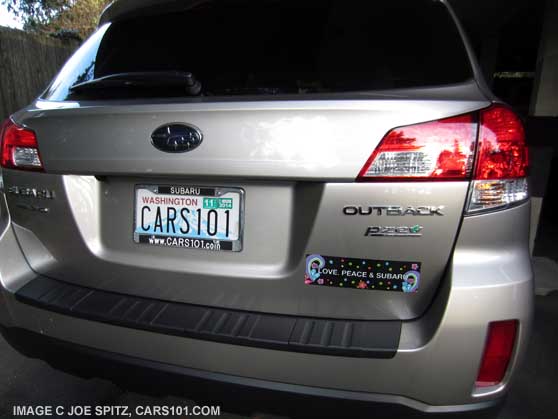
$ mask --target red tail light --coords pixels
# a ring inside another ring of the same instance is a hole
[[[476,387],[485,387],[497,385],[502,382],[507,371],[513,352],[515,344],[518,325],[518,320],[510,320],[508,321],[494,322],[489,324],[488,334],[484,352],[481,362],[480,368],[476,382]]]
[[[473,113],[461,116],[397,128],[388,132],[360,172],[358,180],[369,180],[402,179],[409,180],[425,179],[438,180],[456,180],[470,178],[477,138],[477,124]],[[474,178],[478,180],[489,180],[510,179],[526,177],[528,169],[528,156],[523,125],[515,113],[504,105],[494,105],[480,112],[480,125],[477,152],[477,161]]]
[[[524,128],[520,120],[513,111],[503,105],[495,105],[482,111],[480,119],[481,123],[479,135],[477,166],[475,172],[475,179],[482,180],[509,179],[526,177],[528,169],[528,154],[526,145]]]
[[[505,208],[516,203],[525,202],[529,197],[527,177],[528,167],[528,150],[526,145],[524,128],[520,120],[514,112],[503,105],[495,105],[480,112],[480,124],[476,167],[472,189],[467,209],[469,214]]]
[[[467,213],[471,214],[505,208],[524,202],[529,198],[527,177],[528,167],[528,155],[523,125],[517,115],[505,105],[496,104],[479,112],[475,113],[393,129],[385,136],[359,173],[357,181],[441,181],[473,180],[467,209]]]
[[[477,130],[473,115],[464,115],[456,117],[414,125],[406,126],[394,129],[387,134],[362,169],[358,177],[359,181],[398,180],[454,180],[470,178],[472,171]]]
[[[35,133],[31,130],[18,126],[9,119],[3,123],[0,133],[1,145],[1,166],[10,169],[35,170],[43,171],[43,167],[39,152],[37,140]]]

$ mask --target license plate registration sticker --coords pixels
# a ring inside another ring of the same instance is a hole
[[[219,188],[177,185],[137,185],[135,192],[134,242],[142,244],[169,247],[187,248],[214,251],[233,251],[237,252],[242,250],[243,218],[244,193],[242,189],[228,188]]]

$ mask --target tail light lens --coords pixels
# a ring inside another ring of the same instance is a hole
[[[3,123],[0,135],[1,141],[1,167],[11,169],[34,170],[43,171],[43,166],[38,147],[37,139],[34,131],[18,126],[9,119]]]
[[[478,113],[473,113],[445,119],[397,128],[389,131],[365,164],[358,176],[357,181],[442,181],[473,180],[471,192],[466,212],[471,214],[503,208],[529,199],[527,176],[528,168],[528,155],[523,126],[517,115],[508,107],[496,104]]]
[[[477,159],[473,184],[467,210],[469,214],[504,208],[516,203],[523,202],[529,198],[527,177],[528,171],[528,150],[526,145],[524,128],[519,118],[507,107],[500,105],[496,105],[481,111]]]
[[[387,134],[361,171],[358,180],[363,181],[394,180],[453,180],[469,178],[472,172],[477,129],[473,115],[466,115],[457,117],[397,128]]]
[[[529,197],[528,182],[526,178],[520,178],[518,179],[492,180],[474,180],[472,186],[467,209],[468,214],[491,211],[505,208],[511,205],[526,201]]]
[[[515,113],[510,109],[501,105],[495,105],[482,111],[481,110],[477,166],[475,172],[475,179],[484,180],[521,178],[527,176],[528,166],[528,156],[523,125]]]
[[[513,352],[516,340],[518,325],[518,320],[511,320],[507,321],[495,322],[489,324],[487,339],[476,383],[476,387],[485,387],[497,385],[502,382],[507,371]]]

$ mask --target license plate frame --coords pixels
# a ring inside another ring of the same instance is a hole
[[[204,250],[214,252],[241,252],[243,248],[245,209],[245,192],[242,188],[234,187],[201,186],[197,185],[181,184],[136,184],[134,188],[133,213],[133,240],[136,244],[150,246],[200,250]],[[210,239],[198,237],[189,237],[185,236],[181,237],[184,241],[181,243],[178,237],[167,234],[154,235],[153,233],[147,233],[143,234],[138,232],[138,208],[139,190],[147,190],[153,194],[160,195],[180,197],[211,198],[219,198],[229,194],[238,194],[239,207],[238,212],[238,238],[235,240]],[[165,243],[161,243],[160,240],[165,240]],[[158,242],[153,242],[155,238]]]

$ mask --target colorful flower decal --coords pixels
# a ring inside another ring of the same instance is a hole
[[[352,258],[343,258],[313,254],[306,257],[305,276],[305,284],[319,286],[339,287],[349,289],[385,291],[412,293],[418,292],[421,278],[421,263],[414,262],[367,260]]]

